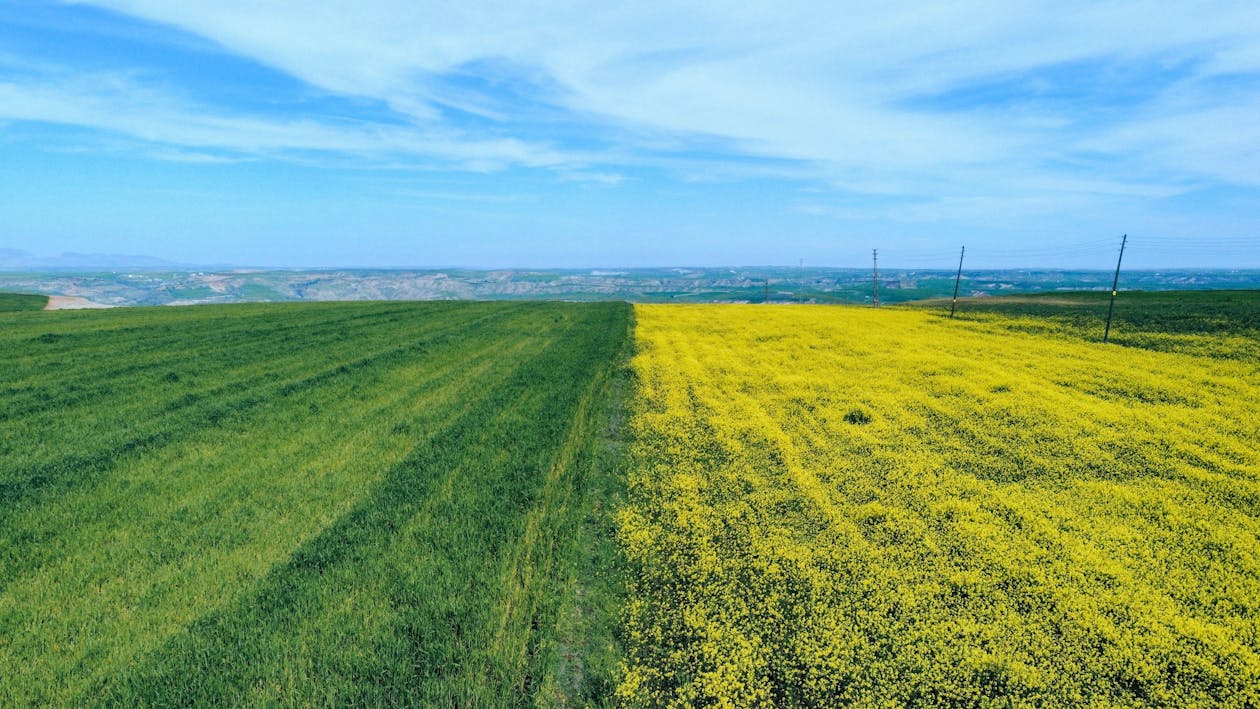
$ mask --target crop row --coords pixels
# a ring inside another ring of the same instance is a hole
[[[581,649],[571,621],[601,589],[575,577],[592,555],[612,552],[590,510],[611,485],[592,428],[600,426],[617,358],[627,340],[629,308],[625,305],[392,303],[123,310],[66,317],[8,315],[0,347],[18,365],[0,375],[0,387],[6,387],[0,528],[0,667],[0,704],[356,703],[505,704],[536,695],[579,696],[594,693],[612,667],[580,663],[606,648]],[[562,650],[580,655],[560,672]]]

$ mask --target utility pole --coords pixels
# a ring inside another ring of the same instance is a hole
[[[954,291],[951,305],[951,309],[949,318],[953,319],[955,312],[959,288],[964,254],[965,256],[965,245],[963,245],[960,254],[960,258]]]
[[[877,249],[873,249],[873,306],[877,308],[879,304],[878,281],[878,266]]]
[[[764,279],[764,292],[763,303],[769,303],[769,281],[768,277]]]
[[[1114,277],[1113,282],[1107,319],[1103,342],[1107,343],[1108,341],[1114,307],[1114,303],[1117,295],[1118,279],[1122,259],[1127,239],[1127,233],[1122,238],[1122,244],[1120,250]]]

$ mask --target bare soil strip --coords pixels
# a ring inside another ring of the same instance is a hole
[[[109,308],[114,306],[94,302],[81,297],[53,295],[48,297],[48,302],[44,309],[51,310],[94,309]]]

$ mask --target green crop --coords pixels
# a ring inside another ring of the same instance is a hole
[[[1099,343],[1109,292],[965,300],[953,321],[939,302],[902,307],[700,306],[503,302],[274,304],[22,313],[43,296],[0,298],[0,706],[156,705],[675,706],[1254,706],[1260,703],[1260,331],[1257,293],[1120,294],[1109,345]]]
[[[1122,291],[1115,300],[1110,342],[1121,346],[1204,355],[1218,358],[1260,360],[1260,290],[1221,291]],[[1053,292],[1010,296],[968,298],[960,300],[957,307],[957,320],[983,322],[997,328],[1030,334],[1096,341],[1101,340],[1107,316],[1110,292]],[[939,299],[907,304],[903,307],[926,310],[943,317],[949,312],[949,300]]]
[[[25,311],[42,310],[47,304],[48,300],[47,296],[30,294],[14,293],[0,293],[0,312]]]
[[[108,703],[134,705],[205,703],[507,705],[543,698],[552,703],[583,703],[606,693],[615,664],[616,561],[607,512],[618,496],[616,457],[606,438],[629,332],[630,308],[623,304],[375,303],[252,305],[3,315],[0,323],[0,625],[0,705]]]

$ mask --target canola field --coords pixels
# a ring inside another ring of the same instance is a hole
[[[633,706],[1260,706],[1260,365],[1247,341],[1234,356],[1193,346],[1162,351],[1096,343],[1050,321],[1033,328],[1000,315],[950,321],[926,311],[796,306],[637,306],[628,503],[618,512],[618,533],[628,563],[624,626],[625,660],[616,697]]]
[[[711,706],[1260,706],[1260,295],[1132,295],[1118,309],[1112,345],[1100,345],[1099,296],[1058,294],[966,303],[957,320],[945,320],[938,303],[905,308],[584,303],[309,303],[41,312],[42,295],[0,298],[0,705]]]

